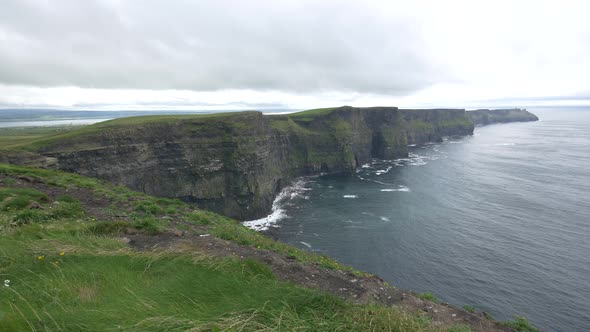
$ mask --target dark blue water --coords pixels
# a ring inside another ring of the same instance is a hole
[[[590,111],[553,110],[533,110],[542,120],[538,122],[497,125],[477,128],[474,137],[449,140],[443,143],[412,148],[411,159],[395,161],[377,161],[361,169],[355,176],[323,177],[308,179],[283,197],[278,205],[283,216],[272,233],[282,241],[303,248],[327,253],[343,262],[378,275],[396,286],[421,292],[432,291],[440,298],[456,305],[472,305],[500,319],[510,319],[514,315],[523,315],[539,327],[552,331],[590,331]]]

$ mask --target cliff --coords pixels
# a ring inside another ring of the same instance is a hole
[[[525,109],[513,108],[515,109],[497,109],[493,110],[487,109],[480,109],[466,112],[466,114],[471,121],[476,125],[485,125],[497,123],[522,122],[535,121],[539,120],[537,116],[529,112]]]
[[[375,158],[388,159],[407,156],[407,145],[438,141],[444,136],[469,135],[473,133],[473,125],[466,116],[464,110],[454,109],[407,110],[392,107],[352,108],[346,107],[319,109],[285,115],[264,115],[259,112],[247,112],[201,115],[185,115],[132,117],[108,121],[35,142],[27,148],[53,160],[54,168],[110,181],[156,196],[180,198],[201,207],[241,220],[256,218],[265,215],[270,209],[276,195],[284,185],[296,176],[324,173],[351,172],[357,167]]]

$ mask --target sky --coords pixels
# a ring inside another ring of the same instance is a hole
[[[590,105],[590,1],[501,1],[445,1],[247,0],[184,1],[118,0],[0,0],[0,108],[119,109],[302,109],[333,106],[459,107],[561,105]]]

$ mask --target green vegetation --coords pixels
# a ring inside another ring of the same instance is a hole
[[[421,293],[416,296],[421,299],[431,301],[437,303],[441,302],[440,301],[433,293],[429,292],[424,292],[426,293]]]
[[[465,305],[464,304],[463,309],[471,313],[474,313],[476,310],[477,309],[473,306],[469,305]]]
[[[519,316],[515,316],[514,319],[515,320],[502,322],[502,326],[503,325],[513,328],[517,331],[522,332],[539,332],[539,330],[530,323],[525,317]]]
[[[67,126],[34,127],[1,128],[0,129],[0,146],[4,149],[14,149],[29,144],[34,141],[44,137],[61,134],[79,129],[82,127],[69,125]]]
[[[423,131],[432,130],[433,128],[433,124],[429,123],[419,120],[416,120],[408,122],[408,125],[409,129],[419,131]]]
[[[451,326],[448,330],[448,332],[470,332],[472,331],[470,327],[467,325],[459,324]]]
[[[19,210],[24,208],[36,201],[41,202],[48,202],[48,196],[34,189],[5,188],[0,188],[0,210],[2,211]]]
[[[356,305],[331,295],[278,281],[266,264],[253,259],[215,258],[193,249],[141,251],[131,250],[119,235],[129,228],[135,228],[147,234],[164,231],[172,217],[200,226],[207,225],[212,234],[243,244],[293,255],[303,262],[334,268],[345,268],[327,257],[314,255],[286,246],[245,228],[237,222],[207,211],[195,210],[176,200],[154,198],[94,180],[67,173],[11,166],[0,164],[0,174],[3,184],[16,182],[7,180],[18,177],[27,177],[41,183],[73,192],[79,188],[89,188],[96,194],[121,203],[132,197],[133,204],[118,207],[132,216],[127,220],[96,221],[86,213],[74,194],[49,196],[41,190],[4,187],[0,190],[2,203],[18,200],[27,203],[35,201],[41,206],[32,209],[26,204],[12,205],[0,214],[0,276],[8,286],[0,287],[0,331],[34,330],[38,331],[125,330],[157,331],[170,330],[216,331],[223,330],[298,330],[309,331],[328,330],[446,331],[442,328],[430,326],[430,320],[419,314],[410,314],[400,309],[371,305]],[[23,213],[32,213],[40,218],[24,223],[14,223]],[[172,206],[178,213],[174,216],[159,216]],[[139,205],[143,211],[135,211]]]
[[[308,110],[294,113],[288,115],[289,117],[297,120],[298,121],[311,121],[314,119],[318,116],[326,115],[329,114],[335,110],[339,108],[336,107],[331,107],[333,108],[321,108]]]
[[[143,126],[153,124],[171,124],[179,122],[186,122],[188,123],[214,120],[229,121],[239,128],[244,125],[239,119],[243,116],[247,116],[253,112],[225,112],[227,113],[195,114],[181,115],[181,114],[126,117],[97,123],[92,125],[82,126],[60,127],[61,129],[31,128],[24,128],[22,136],[17,136],[18,132],[7,130],[0,130],[0,142],[6,141],[2,146],[7,149],[15,149],[31,151],[35,151],[53,144],[71,141],[75,138],[81,140],[94,134],[100,133],[104,135],[110,132],[121,130],[129,130],[129,128],[136,126]],[[230,121],[233,119],[238,121]],[[5,132],[4,136],[1,132]]]

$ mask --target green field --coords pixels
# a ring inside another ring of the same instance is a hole
[[[34,141],[45,137],[57,135],[61,135],[65,133],[80,129],[84,126],[76,126],[68,125],[66,126],[31,127],[4,128],[0,128],[0,149],[12,149],[29,144]]]

